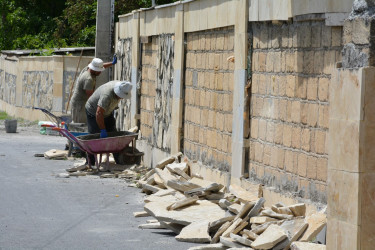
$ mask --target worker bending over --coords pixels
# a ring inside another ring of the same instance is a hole
[[[88,127],[88,132],[91,134],[100,133],[100,138],[107,138],[107,132],[111,132],[116,131],[116,120],[114,116],[113,112],[117,107],[121,99],[130,99],[132,86],[130,82],[124,81],[111,81],[105,84],[104,84],[97,89],[91,96],[87,101],[85,106],[86,110],[87,121]],[[90,162],[92,165],[95,161],[94,156],[89,154]],[[115,161],[118,163],[118,154],[114,154]]]

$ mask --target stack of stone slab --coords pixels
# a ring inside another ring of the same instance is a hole
[[[135,214],[135,216],[153,216],[156,220],[150,220],[150,223],[141,225],[140,228],[167,228],[177,234],[176,239],[180,241],[199,243],[212,243],[208,245],[199,246],[190,249],[221,249],[236,248],[259,249],[325,249],[325,245],[308,243],[313,240],[326,224],[326,215],[322,212],[316,213],[309,216],[305,216],[307,206],[303,203],[287,206],[281,203],[277,203],[270,207],[265,207],[265,198],[259,197],[262,192],[250,192],[236,185],[230,185],[228,191],[223,185],[198,178],[190,175],[189,162],[179,162],[181,154],[177,154],[162,161],[153,169],[148,172],[138,181],[138,186],[146,193],[150,195],[145,198],[144,212]]]

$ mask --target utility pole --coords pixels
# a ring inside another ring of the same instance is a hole
[[[113,38],[114,26],[114,6],[115,0],[98,0],[97,5],[96,28],[95,51],[95,56],[101,59],[105,62],[112,61],[114,40]],[[97,79],[96,88],[103,84],[113,79],[113,71],[112,66],[103,72]]]

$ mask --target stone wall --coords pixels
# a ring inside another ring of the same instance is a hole
[[[7,72],[2,71],[4,70],[0,70],[0,99],[3,100],[9,104],[15,105],[16,89],[16,75],[10,74]]]
[[[132,38],[126,39],[119,39],[117,42],[117,48],[116,53],[118,57],[118,64],[116,68],[117,72],[116,71],[118,80],[122,80],[131,82],[131,66],[132,52],[131,48],[132,44]],[[115,112],[116,122],[116,126],[118,130],[125,130],[130,129],[131,125],[130,111],[131,101],[129,100],[121,100],[119,104],[119,108]]]
[[[140,95],[140,129],[142,133],[141,138],[146,140],[152,144],[153,142],[154,109],[155,109],[156,85],[157,63],[158,48],[159,38],[156,36],[152,36],[152,42],[142,44],[141,64],[142,72],[141,76]]]
[[[23,106],[30,107],[37,107],[44,108],[48,110],[52,110],[53,94],[53,72],[47,71],[23,71],[22,100]]]
[[[234,64],[227,61],[228,57],[233,55],[234,47],[234,31],[233,27],[219,29],[209,30],[201,32],[187,33],[186,38],[187,43],[186,50],[185,81],[184,116],[184,136],[183,143],[184,153],[191,159],[197,160],[208,166],[229,172],[231,163],[231,143],[233,99],[233,76]]]
[[[279,190],[291,192],[298,196],[325,203],[326,199],[328,153],[327,148],[329,124],[329,88],[332,72],[335,67],[336,62],[341,61],[342,39],[342,27],[328,27],[321,21],[300,22],[273,24],[269,22],[255,23],[251,25],[253,32],[253,41],[251,101],[250,150],[249,168],[250,179],[275,187]]]
[[[10,115],[30,120],[46,120],[45,114],[40,111],[30,109],[34,107],[44,108],[56,114],[66,113],[66,107],[74,77],[79,74],[83,67],[86,67],[92,59],[92,57],[84,56],[30,56],[8,57],[4,54],[0,59],[0,106],[1,110],[5,111]]]

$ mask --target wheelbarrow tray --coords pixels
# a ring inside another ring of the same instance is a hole
[[[108,138],[100,138],[100,134],[91,134],[78,136],[76,137],[79,142],[85,151],[96,154],[111,153],[115,153],[120,152],[126,148],[133,140],[135,140],[138,134],[127,131],[122,131],[118,132],[108,132]]]

